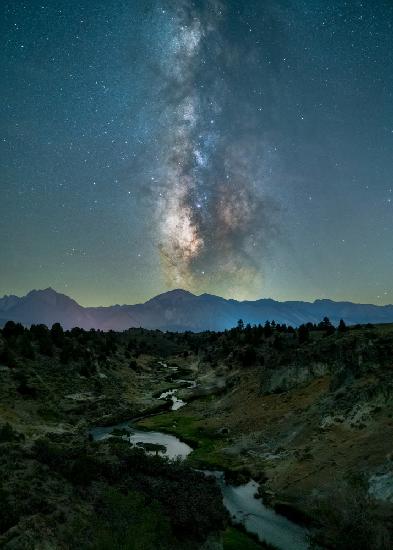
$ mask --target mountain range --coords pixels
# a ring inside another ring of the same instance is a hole
[[[393,322],[393,305],[381,306],[348,302],[336,302],[325,298],[313,302],[293,301],[278,302],[272,299],[261,299],[253,301],[238,301],[208,294],[196,295],[181,289],[173,290],[159,295],[144,303],[132,305],[116,305],[104,307],[83,307],[66,295],[57,292],[51,288],[41,290],[33,290],[23,297],[18,297],[13,295],[0,298],[0,327],[9,319],[27,325],[43,323],[49,326],[58,321],[66,330],[76,326],[86,329],[114,330],[119,331],[134,327],[175,331],[184,331],[223,330],[235,326],[240,318],[246,323],[256,324],[271,320],[296,326],[308,322],[318,323],[325,315],[336,325],[342,317],[347,324],[368,323],[384,323]]]

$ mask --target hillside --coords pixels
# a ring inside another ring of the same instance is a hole
[[[156,547],[157,539],[145,539],[144,521],[155,521],[165,548],[200,548],[209,539],[212,548],[247,548],[243,535],[232,531],[216,490],[206,478],[195,476],[188,468],[223,470],[228,484],[243,484],[252,478],[259,482],[259,497],[278,512],[307,527],[320,548],[382,550],[390,548],[389,535],[393,528],[393,481],[392,452],[393,428],[392,325],[334,329],[330,326],[289,330],[283,326],[249,327],[241,325],[224,333],[176,334],[134,329],[120,333],[105,333],[75,329],[64,333],[58,325],[50,331],[39,325],[29,330],[9,322],[0,335],[0,447],[1,500],[0,544],[10,549],[50,543],[51,547],[65,548],[69,537],[79,547],[92,537],[91,526],[105,519],[105,506],[114,501],[134,519],[133,537],[137,532],[148,549]],[[115,437],[100,442],[89,442],[89,429],[95,426],[112,426],[121,421],[134,419],[132,427],[174,434],[193,448],[180,470],[147,456]],[[172,400],[160,394],[174,387],[183,405],[177,410],[171,410]],[[127,502],[121,500],[125,490],[133,493]],[[121,528],[122,517],[113,517],[113,523]],[[104,537],[117,537],[115,527]],[[256,543],[246,540],[252,549]]]

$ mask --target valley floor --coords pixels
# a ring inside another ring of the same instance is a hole
[[[382,327],[373,331],[360,329],[322,339],[318,335],[300,348],[288,338],[283,350],[271,337],[263,340],[254,359],[247,365],[241,358],[246,343],[241,332],[225,336],[184,336],[145,331],[116,334],[111,336],[68,333],[53,341],[50,355],[43,353],[41,342],[33,335],[30,339],[33,352],[28,358],[20,335],[2,335],[0,342],[0,443],[2,458],[0,462],[2,505],[0,512],[0,544],[7,548],[29,548],[33,540],[36,548],[66,548],[66,540],[72,525],[98,516],[104,505],[102,495],[110,486],[121,492],[126,489],[120,479],[110,482],[107,462],[124,464],[135,459],[127,457],[110,443],[88,443],[88,431],[94,425],[112,425],[123,420],[137,419],[140,427],[173,433],[194,448],[185,463],[194,468],[222,469],[231,483],[246,483],[251,477],[259,482],[262,500],[282,514],[310,527],[320,545],[337,548],[355,548],[341,534],[361,520],[372,548],[388,548],[389,533],[392,529],[393,493],[393,393],[392,374],[393,328]],[[201,517],[205,538],[197,530],[191,543],[194,547],[255,548],[258,544],[239,531],[225,527],[225,513],[223,509],[216,518],[217,530]],[[144,465],[139,476],[147,481],[130,477],[128,486],[142,496],[153,521],[162,516],[151,512],[153,478]],[[69,471],[64,464],[93,461],[99,477],[86,485],[73,480],[74,470]],[[168,529],[168,547],[181,548],[185,542],[179,525],[189,520],[165,515],[164,530]],[[177,387],[176,396],[187,404],[176,410],[171,410],[172,400],[158,399],[162,392]],[[167,485],[173,474],[162,466],[156,466],[158,484]],[[57,513],[50,521],[59,528],[56,534],[49,526],[51,502]],[[62,354],[67,344],[75,348],[65,362]],[[67,506],[73,506],[72,523],[67,516]],[[158,499],[157,507],[167,506],[169,501]],[[79,449],[81,456],[74,456],[69,446]],[[29,496],[23,506],[20,501],[27,490]],[[205,481],[192,478],[196,487]],[[103,548],[100,542],[85,547]],[[87,537],[82,524],[80,537]],[[212,502],[219,496],[212,490]],[[343,539],[340,547],[335,536]]]

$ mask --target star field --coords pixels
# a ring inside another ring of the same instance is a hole
[[[324,297],[382,304],[393,302],[393,232],[393,7],[391,2],[291,0],[256,2],[201,0],[155,1],[37,2],[2,2],[1,106],[0,247],[0,293],[22,294],[31,289],[52,286],[86,305],[139,302],[174,286],[236,298],[314,299]]]

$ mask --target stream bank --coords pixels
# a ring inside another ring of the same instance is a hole
[[[221,491],[224,505],[228,511],[234,524],[241,524],[247,532],[257,535],[261,542],[265,542],[281,550],[305,550],[309,547],[307,530],[264,505],[261,499],[256,497],[260,485],[253,479],[238,485],[233,485],[225,481],[225,473],[221,470],[211,470],[201,469],[208,476],[214,476]],[[116,436],[129,441],[131,445],[144,448],[145,452],[156,454],[172,460],[179,459],[184,460],[188,458],[195,449],[185,441],[168,432],[152,430],[145,427],[141,428],[130,421],[111,426],[93,428],[90,433],[94,440],[101,440]],[[176,395],[178,388],[161,392],[159,397],[168,403],[168,397],[172,403],[171,410],[175,411],[186,405],[185,401],[178,399]],[[191,386],[195,388],[195,383]]]

